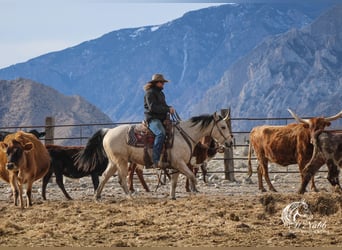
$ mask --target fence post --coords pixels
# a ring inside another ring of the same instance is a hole
[[[233,151],[233,147],[228,147],[230,148],[225,148],[224,155],[224,163],[225,179],[231,181],[236,181],[234,175],[234,168]],[[221,114],[224,118],[227,114],[229,118],[226,122],[227,124],[227,125],[230,130],[232,129],[231,122],[231,113],[230,108],[226,109],[221,109]]]
[[[46,117],[45,122],[45,134],[46,132],[45,139],[45,144],[54,144],[54,131],[55,121],[54,117]]]

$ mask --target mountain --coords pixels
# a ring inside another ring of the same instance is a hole
[[[213,109],[217,103],[230,103],[233,117],[290,117],[287,108],[293,109],[298,115],[329,116],[341,111],[342,107],[342,54],[342,5],[338,5],[323,14],[310,25],[301,29],[292,29],[285,33],[268,38],[249,53],[234,64],[230,69],[226,71],[218,84],[209,89],[205,96],[208,101],[207,109]],[[249,130],[254,123],[249,122],[244,125],[239,122],[239,129]],[[195,109],[203,111],[203,105],[198,104]],[[333,124],[341,126],[341,119]]]
[[[115,121],[135,121],[143,119],[143,86],[151,77],[155,73],[163,73],[165,77],[172,81],[166,87],[165,91],[168,103],[174,106],[183,117],[187,117],[198,114],[198,110],[194,110],[194,104],[201,103],[205,106],[207,100],[203,98],[204,93],[221,79],[225,71],[240,58],[249,52],[269,36],[283,33],[292,28],[301,28],[310,23],[324,10],[328,8],[329,4],[294,4],[228,4],[186,13],[183,17],[159,26],[150,26],[113,31],[98,38],[64,50],[47,54],[0,70],[0,79],[13,79],[22,77],[46,84],[67,95],[80,95],[101,109]],[[215,107],[218,109],[227,107],[231,102],[216,102]]]
[[[55,118],[55,125],[70,125],[96,123],[112,123],[111,119],[97,108],[79,96],[66,96],[49,87],[39,83],[34,82],[30,80],[20,78],[18,79],[9,81],[5,80],[0,80],[0,121],[1,127],[20,127],[25,128],[25,126],[44,126],[46,117],[51,116]],[[55,128],[55,138],[80,137],[80,127],[65,127],[61,126]],[[97,128],[85,127],[82,127],[82,136],[91,136]],[[81,141],[63,140],[56,140],[55,143],[62,144],[70,144],[79,145]]]

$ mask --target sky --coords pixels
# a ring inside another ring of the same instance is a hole
[[[125,28],[132,28],[150,25],[157,25],[162,24],[180,17],[185,13],[189,11],[208,7],[218,5],[223,3],[197,1],[168,2],[133,0],[120,1],[114,0],[0,0],[0,69],[17,63],[24,62],[32,58],[54,51],[58,51],[99,37],[109,32]]]

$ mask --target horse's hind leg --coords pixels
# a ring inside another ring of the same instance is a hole
[[[127,196],[128,194],[131,198],[130,193],[127,184],[128,166],[128,162],[124,160],[120,160],[120,162],[118,164],[118,169],[119,175],[118,173],[119,183],[124,191]]]
[[[172,200],[176,200],[175,191],[176,191],[177,183],[179,175],[179,172],[172,174],[171,177],[171,184],[170,195]]]
[[[95,199],[98,200],[101,198],[101,194],[105,184],[106,184],[110,177],[114,175],[117,170],[117,168],[113,163],[109,162],[105,171],[103,174],[103,177],[97,189],[96,190],[95,195]]]

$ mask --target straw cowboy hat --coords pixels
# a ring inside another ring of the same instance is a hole
[[[164,82],[169,82],[169,80],[166,80],[162,74],[155,74],[152,76],[152,80],[150,81],[149,82],[149,83]]]

